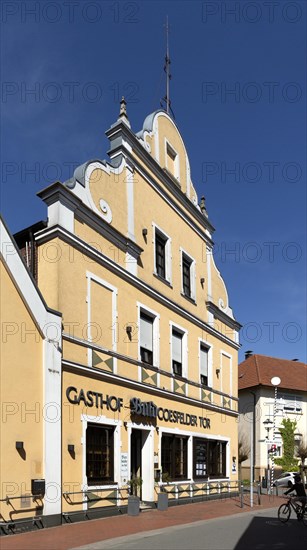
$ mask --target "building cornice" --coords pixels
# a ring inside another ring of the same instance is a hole
[[[231,328],[237,331],[239,331],[242,327],[242,325],[234,319],[221,310],[218,306],[211,301],[206,301],[207,310],[213,314],[216,318]]]
[[[39,244],[50,241],[55,238],[59,238],[74,247],[82,253],[87,255],[132,285],[160,303],[199,327],[203,330],[235,349],[238,350],[240,345],[215,329],[203,320],[187,311],[172,300],[171,300],[149,285],[134,275],[105,255],[84,241],[79,237],[73,234],[59,226],[53,226],[37,233],[34,238]]]
[[[137,259],[143,251],[143,249],[133,241],[106,222],[87,206],[83,203],[79,197],[75,195],[72,191],[59,182],[56,182],[36,194],[48,205],[48,206],[58,201],[64,204],[74,212],[75,217],[86,224],[121,250],[129,253],[133,257]]]
[[[95,367],[91,367],[63,359],[62,364],[63,370],[83,375],[89,378],[101,379],[109,382],[144,392],[165,398],[169,400],[194,406],[199,407],[221,413],[229,416],[238,417],[239,413],[238,412],[221,407],[199,400],[187,396],[183,396],[171,391],[147,385],[142,382],[134,381],[128,378],[104,371]]]

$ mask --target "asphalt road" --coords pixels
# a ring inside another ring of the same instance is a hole
[[[136,550],[236,550],[307,550],[307,527],[295,519],[291,519],[285,524],[280,523],[277,517],[277,508],[256,512],[241,513],[237,515],[192,523],[185,525],[166,528],[103,541],[81,547],[77,550],[102,550],[106,549],[125,550],[131,549]]]

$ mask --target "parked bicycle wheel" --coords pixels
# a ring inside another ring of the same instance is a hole
[[[278,519],[283,523],[287,522],[289,520],[291,513],[291,509],[289,504],[285,503],[281,505],[278,510]]]

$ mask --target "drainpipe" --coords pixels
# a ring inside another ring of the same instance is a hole
[[[32,229],[30,232],[31,252],[30,250],[31,255],[30,264],[30,270],[33,277],[34,279],[35,277],[35,254],[34,247],[35,243]]]

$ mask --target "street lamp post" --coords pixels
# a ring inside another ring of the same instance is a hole
[[[269,455],[269,451],[268,447],[270,440],[269,431],[270,433],[271,426],[273,423],[270,419],[266,419],[263,423],[267,431],[266,440],[265,440],[267,445],[266,449],[267,469],[266,482],[267,480],[267,486],[268,494],[270,491],[270,472]]]
[[[277,398],[277,388],[280,383],[281,383],[281,379],[280,378],[276,376],[271,379],[271,383],[274,387],[274,401],[273,422],[273,434],[272,441],[274,445],[275,437],[275,430],[276,418]],[[270,488],[272,494],[273,490],[274,476],[275,458],[275,452],[273,452],[272,454],[272,458],[271,479],[271,484]]]

